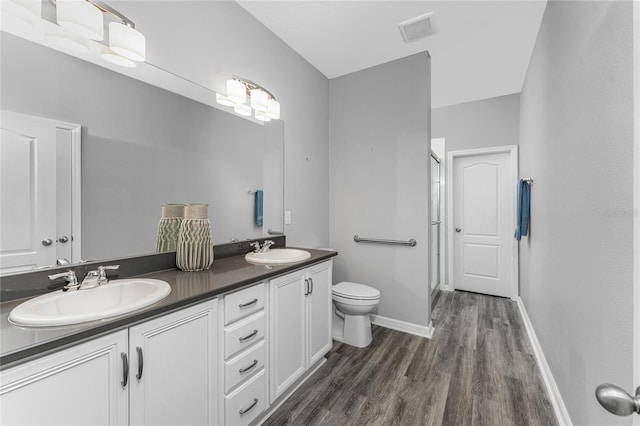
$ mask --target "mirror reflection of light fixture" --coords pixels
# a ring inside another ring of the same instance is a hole
[[[240,103],[234,106],[234,111],[238,114],[244,116],[251,116],[252,111],[250,106]]]
[[[109,25],[109,46],[113,52],[133,61],[143,62],[146,56],[145,41],[145,37],[139,32],[133,28],[119,22],[111,22]]]
[[[108,47],[104,46],[101,50],[100,54],[102,58],[107,61],[121,66],[128,67],[132,68],[136,66],[136,63],[130,59],[129,59],[118,54]]]
[[[64,49],[78,51],[83,47],[89,48],[88,39],[99,41],[104,40],[104,20],[108,18],[108,45],[100,43],[100,56],[108,62],[127,67],[134,67],[137,62],[144,62],[146,58],[146,41],[144,35],[135,29],[135,23],[119,12],[100,0],[48,0],[56,9],[56,19],[59,26],[70,31],[50,34],[46,34],[48,38]],[[10,0],[28,4],[35,1],[40,4],[41,0]],[[85,40],[77,39],[76,36],[81,37]]]
[[[86,38],[79,36],[74,33],[57,28],[58,31],[50,31],[45,34],[45,38],[47,39],[60,48],[71,51],[81,53],[85,53],[90,51],[90,47],[89,42]]]
[[[264,122],[274,119],[280,119],[280,104],[270,92],[263,87],[251,81],[238,77],[234,75],[232,79],[226,81],[226,94],[216,94],[216,101],[221,105],[233,107],[235,112],[240,115],[249,116],[255,111],[255,118]],[[246,104],[248,97],[250,100],[249,105]]]

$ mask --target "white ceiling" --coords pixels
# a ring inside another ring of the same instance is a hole
[[[420,52],[429,51],[432,57],[432,106],[437,107],[520,92],[547,0],[461,1],[450,1],[304,0],[285,1],[267,0],[237,0],[239,4],[255,17],[327,77],[334,78]],[[436,34],[409,44],[403,43],[397,23],[430,11],[434,12],[432,23]]]

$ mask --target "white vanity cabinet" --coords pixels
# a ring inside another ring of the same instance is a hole
[[[7,425],[128,425],[128,388],[122,385],[125,379],[123,375],[124,369],[123,357],[127,352],[127,331],[123,330],[55,353],[0,372],[0,424]]]
[[[218,425],[219,406],[217,389],[218,353],[218,299],[214,299],[105,336],[0,372],[0,425],[158,425],[162,424],[183,425]]]
[[[224,419],[224,424],[237,426],[249,424],[261,414],[268,406],[266,399],[267,390],[266,381],[266,357],[265,342],[267,327],[267,320],[265,312],[266,298],[265,283],[259,283],[225,295],[224,300],[224,395],[225,412]]]
[[[218,298],[161,317],[141,324],[129,329],[130,383],[130,417],[131,425],[214,425],[218,423],[217,371],[218,361]]]
[[[332,344],[331,331],[331,304],[332,260],[270,280],[270,399],[272,403],[280,396],[299,378],[331,349]]]

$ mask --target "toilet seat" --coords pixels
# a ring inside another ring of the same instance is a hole
[[[380,298],[380,291],[367,285],[350,282],[342,282],[332,287],[332,294],[341,298],[356,300],[374,300]]]

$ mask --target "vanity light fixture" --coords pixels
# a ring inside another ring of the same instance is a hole
[[[46,36],[65,49],[72,50],[88,44],[88,38],[99,42],[105,39],[104,34],[105,19],[108,19],[108,43],[101,43],[100,50],[100,56],[107,61],[121,66],[134,67],[137,62],[144,62],[146,58],[146,41],[144,35],[135,29],[135,23],[121,13],[99,0],[48,0],[56,9],[56,21],[59,26],[71,31],[67,33],[61,32]],[[23,2],[28,0],[13,0]]]
[[[272,119],[280,119],[280,104],[270,92],[263,87],[249,80],[238,77],[234,75],[232,79],[226,81],[226,95],[216,94],[216,99],[219,104],[227,106],[232,106],[237,114],[245,116],[250,116],[254,110],[256,119],[266,122]],[[249,105],[246,104],[248,97],[250,100]]]
[[[104,25],[102,12],[95,6],[89,2],[84,0],[56,0],[56,18],[58,25],[67,29],[83,37],[99,41],[103,40],[104,36]]]

